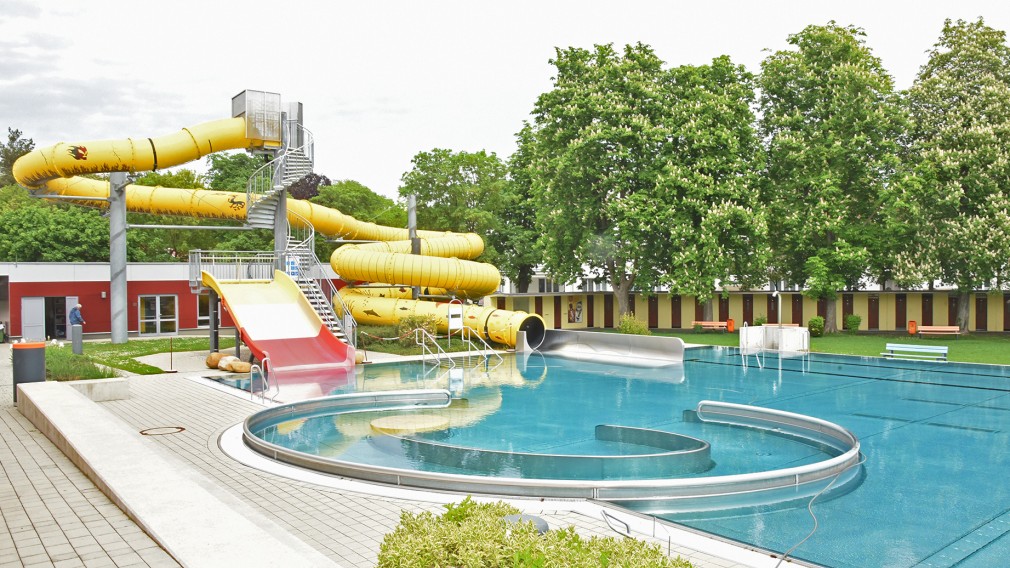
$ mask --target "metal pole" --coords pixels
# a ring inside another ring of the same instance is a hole
[[[210,328],[209,345],[209,351],[212,353],[219,351],[219,297],[215,290],[210,290],[208,303],[209,307]]]
[[[113,344],[123,344],[127,342],[128,332],[127,305],[127,272],[126,200],[125,196],[126,174],[122,172],[115,172],[110,175],[109,203],[110,215],[110,299],[111,321],[111,340]]]
[[[416,205],[416,195],[410,194],[408,197],[408,234],[411,244],[411,254],[420,255],[420,241],[417,236]],[[412,286],[412,299],[417,300],[420,295],[420,286]]]

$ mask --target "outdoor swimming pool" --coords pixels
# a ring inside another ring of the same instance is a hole
[[[571,361],[537,355],[525,360],[510,360],[491,372],[447,370],[419,364],[365,366],[354,379],[332,394],[440,387],[453,393],[453,402],[443,411],[430,411],[429,428],[392,429],[394,444],[384,435],[373,434],[373,420],[391,413],[324,414],[275,423],[257,436],[304,451],[396,467],[428,467],[453,473],[466,472],[468,467],[490,468],[492,475],[515,476],[515,464],[477,459],[435,459],[417,447],[483,448],[503,452],[577,456],[592,455],[633,456],[656,451],[648,445],[619,443],[595,435],[597,425],[609,424],[676,434],[711,443],[709,461],[696,460],[670,477],[702,478],[803,466],[836,457],[841,449],[788,435],[699,421],[694,410],[702,399],[749,405],[815,417],[842,426],[858,437],[865,463],[813,506],[819,525],[815,534],[791,555],[827,566],[997,566],[1010,552],[1010,491],[1001,480],[1010,465],[1007,435],[1010,430],[1010,370],[1002,367],[912,362],[824,355],[780,359],[772,353],[744,358],[733,348],[688,349],[683,365],[647,369]],[[781,552],[803,539],[813,526],[805,498],[720,511],[699,509],[689,512],[665,510],[661,500],[621,502],[626,506],[732,539]],[[649,465],[643,474],[656,475]]]

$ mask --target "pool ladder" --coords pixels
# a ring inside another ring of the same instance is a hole
[[[276,397],[279,393],[279,384],[277,388],[278,392],[271,397],[269,394],[272,389],[270,382],[268,373],[269,369],[269,356],[265,356],[262,362],[262,366],[254,363],[250,368],[249,383],[250,400],[254,400],[258,393],[261,404],[266,404],[267,400],[272,402],[276,402]],[[255,388],[257,377],[263,387],[259,389]]]

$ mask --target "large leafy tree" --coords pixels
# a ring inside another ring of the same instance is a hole
[[[657,180],[665,206],[655,213],[667,233],[658,241],[668,246],[657,246],[669,263],[669,270],[663,278],[673,293],[692,295],[704,300],[710,298],[716,282],[752,287],[766,283],[767,227],[757,191],[762,159],[762,148],[754,126],[753,106],[755,95],[752,75],[723,55],[709,65],[676,67],[669,72],[670,143],[665,150],[663,168]],[[706,318],[711,319],[711,302],[706,302]]]
[[[914,165],[902,189],[904,219],[916,230],[902,261],[900,277],[907,282],[939,281],[956,286],[960,293],[958,324],[967,332],[971,291],[982,286],[1006,287],[1010,276],[1010,93],[1010,53],[1005,32],[990,28],[981,18],[973,22],[946,20],[940,37],[905,98],[914,123],[909,139],[909,156]]]
[[[538,98],[530,127],[521,134],[520,143],[529,157],[529,173],[538,210],[537,224],[543,234],[539,241],[548,271],[568,282],[588,272],[606,277],[615,291],[620,314],[627,313],[631,288],[648,289],[665,282],[676,292],[711,298],[716,280],[753,283],[761,270],[760,248],[765,229],[753,195],[758,150],[749,103],[754,97],[749,74],[725,58],[717,58],[712,65],[664,70],[663,63],[648,46],[637,44],[617,53],[611,45],[559,50],[552,62],[557,68],[553,89]]]
[[[500,248],[503,244],[499,215],[508,186],[508,168],[494,153],[457,151],[436,148],[429,152],[420,152],[412,159],[413,169],[403,175],[399,193],[401,197],[416,195],[418,226],[423,229],[475,233],[485,238],[485,249],[479,260],[496,263]]]
[[[598,45],[592,50],[578,48],[558,49],[550,63],[556,67],[553,89],[540,95],[534,106],[529,135],[525,139],[531,161],[529,172],[538,211],[537,224],[542,233],[539,243],[547,270],[562,281],[574,281],[587,271],[605,277],[614,289],[620,315],[628,312],[630,291],[637,284],[646,288],[658,283],[666,265],[657,251],[663,230],[659,213],[663,208],[662,193],[656,182],[662,172],[664,148],[671,136],[665,121],[669,114],[665,92],[663,64],[650,47],[638,43],[619,53],[610,45]]]
[[[209,168],[204,181],[209,189],[241,192],[246,190],[247,183],[254,172],[265,163],[265,158],[244,152],[236,152],[232,153],[220,153],[210,154],[207,159]]]
[[[405,208],[391,199],[376,193],[359,182],[351,180],[342,180],[318,187],[318,195],[308,200],[313,203],[334,209],[365,222],[371,222],[385,226],[402,228],[407,226],[407,214]],[[319,239],[316,246],[318,259],[327,259],[334,248],[332,244]]]
[[[530,175],[531,157],[529,153],[532,147],[530,143],[531,129],[527,124],[517,136],[518,145],[508,164],[511,183],[504,197],[500,214],[501,228],[504,243],[500,250],[498,265],[503,274],[514,282],[520,292],[528,291],[537,267],[543,262],[541,253],[535,244],[539,236],[536,220],[536,209]]]
[[[760,79],[760,130],[767,144],[767,172],[762,196],[767,208],[769,232],[774,238],[773,278],[803,285],[807,295],[820,299],[834,300],[839,290],[856,285],[864,275],[882,280],[888,276],[894,246],[883,213],[889,209],[886,188],[897,167],[898,142],[904,122],[889,75],[865,43],[863,30],[830,23],[824,26],[810,26],[787,40],[794,48],[773,53],[763,61]],[[829,301],[825,329],[830,332],[836,330],[835,301]]]
[[[70,205],[52,204],[30,198],[18,202],[16,206],[0,208],[0,259],[6,262],[99,262],[108,261],[109,249],[109,230],[108,223],[99,210]]]
[[[16,183],[12,173],[14,163],[18,158],[34,149],[35,145],[33,139],[26,139],[22,137],[22,131],[8,127],[8,137],[6,143],[0,145],[0,187]]]

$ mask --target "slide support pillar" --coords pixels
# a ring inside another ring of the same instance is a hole
[[[128,338],[127,297],[127,272],[126,199],[125,193],[126,179],[126,172],[115,172],[110,175],[109,203],[110,237],[110,299],[111,321],[111,343],[116,344],[125,344]]]

